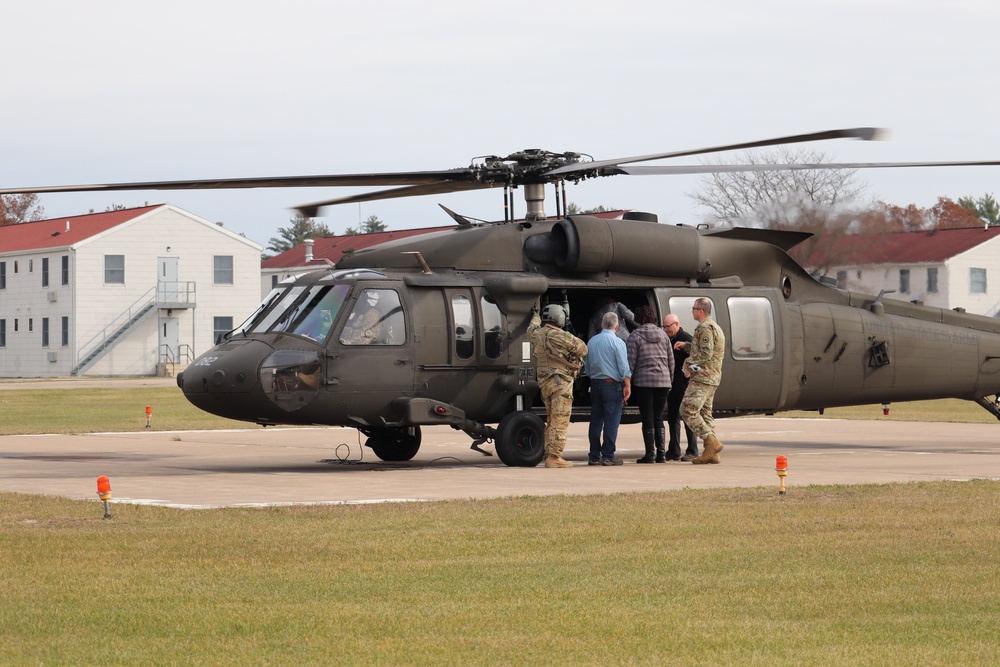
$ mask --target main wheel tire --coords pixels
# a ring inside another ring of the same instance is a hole
[[[544,422],[535,414],[525,411],[520,411],[506,414],[499,424],[495,446],[496,453],[502,462],[509,466],[522,467],[535,467],[542,461],[544,454]]]
[[[376,456],[383,461],[398,462],[411,460],[418,452],[421,442],[421,433],[419,425],[408,429],[394,429],[390,431],[380,431],[372,434],[364,444],[372,449]]]

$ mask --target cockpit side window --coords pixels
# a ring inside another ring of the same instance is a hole
[[[397,292],[389,289],[366,288],[356,301],[340,335],[340,342],[345,345],[404,345],[406,338],[405,319],[402,305]]]

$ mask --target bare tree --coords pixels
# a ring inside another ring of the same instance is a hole
[[[44,214],[44,208],[38,201],[38,196],[32,192],[22,194],[0,195],[0,226],[15,224],[26,222],[41,220]]]
[[[687,195],[711,211],[714,221],[723,225],[734,225],[815,232],[837,231],[848,222],[842,213],[858,206],[867,185],[855,181],[856,169],[804,169],[767,171],[721,172],[704,176],[696,191]],[[707,164],[738,165],[822,164],[832,162],[823,152],[784,148],[766,153],[744,152],[730,160],[717,159]]]

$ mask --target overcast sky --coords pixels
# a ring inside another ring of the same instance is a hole
[[[169,2],[35,0],[7,4],[3,12],[0,124],[0,187],[181,179],[443,169],[467,166],[473,157],[532,148],[586,153],[600,159],[702,147],[843,127],[880,126],[894,131],[887,142],[828,141],[812,146],[841,161],[999,160],[1000,4],[983,0],[911,0],[638,2],[517,0],[486,3],[468,1],[173,0]],[[172,203],[265,245],[293,217],[292,205],[361,191],[343,188],[183,192],[167,191],[42,195],[47,218],[80,214],[117,204]],[[688,195],[699,184],[699,176],[617,176],[570,186],[569,199],[584,208],[600,205],[655,211],[663,223],[698,222],[705,214]],[[374,214],[394,229],[450,224],[438,203],[475,218],[502,219],[502,191],[486,191],[349,205],[327,210],[321,219],[336,234]],[[997,194],[1000,168],[863,171],[871,195],[892,204],[930,207],[941,196]]]

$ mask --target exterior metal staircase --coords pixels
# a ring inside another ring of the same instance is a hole
[[[193,306],[194,283],[188,283],[186,290],[178,290],[175,286],[167,292],[162,283],[149,290],[110,322],[103,330],[79,347],[78,363],[69,373],[74,376],[84,372],[100,359],[118,343],[137,325],[147,319],[159,308],[188,308]]]

